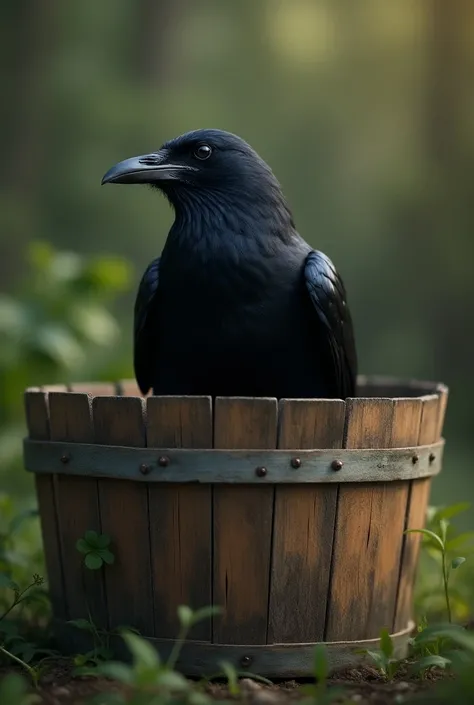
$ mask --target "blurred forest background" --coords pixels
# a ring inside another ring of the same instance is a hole
[[[2,69],[0,236],[0,487],[30,501],[33,484],[20,465],[23,424],[22,392],[26,385],[131,376],[131,313],[138,280],[147,263],[160,252],[173,217],[165,200],[143,188],[100,188],[101,175],[118,160],[154,149],[167,139],[197,127],[220,127],[240,134],[271,164],[293,209],[298,230],[314,246],[331,256],[346,281],[356,328],[361,372],[442,380],[451,387],[446,432],[448,443],[444,473],[434,482],[433,502],[474,498],[471,440],[474,385],[472,342],[474,338],[474,5],[472,0],[204,0],[43,0],[3,0],[0,6]]]

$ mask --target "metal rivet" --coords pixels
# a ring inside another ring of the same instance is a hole
[[[150,466],[146,464],[141,464],[139,470],[140,468],[140,472],[145,475],[149,473],[151,470],[151,466]]]
[[[169,465],[170,461],[170,459],[166,456],[161,456],[158,461],[159,466],[162,467],[166,467]]]
[[[258,477],[262,477],[266,476],[267,472],[267,470],[265,467],[261,466],[260,466],[256,468],[255,472]]]
[[[432,464],[435,460],[436,459],[436,455],[434,453],[430,453],[429,458],[429,463]]]
[[[333,460],[331,464],[331,468],[335,471],[339,471],[342,469],[343,465],[343,461],[339,460]]]
[[[251,665],[252,661],[252,657],[246,655],[241,658],[240,663],[242,667],[248,667]]]
[[[301,460],[299,457],[295,457],[291,459],[291,466],[295,469],[299,469],[297,468],[301,467]]]
[[[412,456],[412,462],[414,465],[418,463],[419,460],[419,456],[416,454]]]
[[[67,463],[70,461],[70,456],[67,454],[63,454],[60,459],[62,463],[66,464]]]

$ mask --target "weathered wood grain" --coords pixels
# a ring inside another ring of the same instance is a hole
[[[439,395],[438,416],[437,431],[436,436],[436,440],[442,438],[443,434],[443,430],[446,412],[449,394],[448,388],[444,385],[439,384]]]
[[[421,538],[419,534],[407,534],[404,538],[397,606],[394,624],[398,628],[404,628],[411,617],[413,608],[413,590],[416,576]],[[411,481],[408,503],[405,529],[424,528],[431,484],[431,478]],[[438,439],[440,430],[439,422],[440,410],[440,405],[445,402],[438,396],[428,395],[419,400],[422,407],[418,438],[418,444],[432,443]]]
[[[323,640],[326,614],[326,606],[331,562],[335,515],[338,489],[337,485],[325,486],[296,486],[283,485],[275,488],[275,497],[268,634],[267,643],[310,642]],[[340,400],[281,400],[279,408],[279,448],[340,448],[342,444],[346,403]]]
[[[195,609],[210,605],[212,601],[211,576],[212,536],[211,527],[212,501],[210,485],[153,484],[149,486],[150,526],[154,595],[155,634],[161,637],[174,638],[178,632],[177,606],[187,605]],[[152,396],[147,401],[147,433],[148,445],[172,448],[212,448],[212,402],[210,397],[164,397]],[[210,641],[212,632],[212,620],[206,620],[194,626],[189,635],[191,639]]]
[[[213,641],[218,643],[237,644],[265,644],[267,635],[267,622],[272,525],[274,491],[271,486],[218,486],[214,488],[213,505],[214,579],[213,602],[224,609],[224,613],[213,620]],[[277,399],[217,398],[215,403],[214,426],[214,448],[275,448],[277,439]]]
[[[54,475],[45,475],[35,477],[37,496],[48,580],[49,592],[54,614],[58,618],[67,618],[67,605],[64,598],[64,578],[61,557],[60,537],[56,509],[56,479]],[[39,440],[50,440],[50,435],[48,401],[46,392],[37,388],[27,390],[24,397],[26,416],[29,438]]]
[[[339,492],[326,640],[371,638],[378,634],[383,626],[390,628],[393,618],[398,580],[399,557],[401,550],[406,508],[406,491],[403,482],[370,484],[361,483],[357,486],[341,486]],[[403,423],[397,421],[398,428],[393,429],[394,415],[394,403],[392,399],[360,398],[347,401],[347,413],[345,446],[358,448],[373,447],[389,447],[403,431]]]
[[[95,478],[66,475],[57,475],[56,497],[58,521],[61,543],[62,562],[64,566],[64,580],[69,619],[86,618],[90,615],[97,626],[107,627],[107,618],[103,570],[93,571],[84,566],[84,556],[76,550],[76,543],[89,529],[101,534],[101,525],[99,508],[98,485]],[[87,393],[54,393],[49,395],[51,441],[70,441],[78,443],[93,443],[94,435],[91,414],[91,399]],[[113,386],[108,390],[113,394]],[[63,465],[67,469],[68,463]]]
[[[146,484],[135,483],[119,480],[98,480],[102,531],[110,536],[116,560],[113,565],[104,568],[109,627],[115,628],[121,625],[128,625],[137,628],[144,634],[152,634],[154,625],[149,526],[148,488]],[[98,396],[93,399],[93,418],[95,439],[97,443],[143,447],[146,443],[143,400],[135,398]]]

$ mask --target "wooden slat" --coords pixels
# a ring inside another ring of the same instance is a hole
[[[422,398],[422,404],[423,402],[420,430],[418,441],[418,445],[428,444],[434,442],[438,437],[439,401],[440,403],[439,395],[428,395]]]
[[[413,604],[413,593],[421,541],[421,536],[416,534],[407,534],[404,539],[397,607],[394,623],[395,628],[404,629],[412,616]],[[406,528],[424,528],[431,484],[431,478],[426,478],[411,481],[406,522]],[[430,395],[421,399],[422,408],[418,439],[419,445],[438,441],[440,428],[439,421],[440,414],[445,412],[439,408],[444,402],[437,396]]]
[[[212,502],[210,485],[163,485],[155,484],[149,486],[150,527],[154,598],[155,635],[166,638],[176,637],[179,627],[177,616],[177,606],[185,604],[195,609],[210,605],[212,601],[211,578],[212,535],[211,528]],[[149,446],[172,448],[212,448],[212,402],[210,397],[150,397],[147,401],[147,437]],[[191,639],[211,641],[211,620],[206,620],[194,626],[189,635]]]
[[[213,620],[213,641],[218,643],[239,644],[262,644],[266,643],[273,503],[275,490],[270,486],[242,486],[231,487],[219,486],[214,488],[213,504],[214,580],[213,602],[224,609],[224,614]],[[215,403],[214,448],[275,448],[277,439],[277,399],[217,398]]]
[[[439,395],[438,416],[437,429],[436,440],[440,439],[443,435],[443,431],[446,412],[449,394],[448,388],[443,385],[440,385]]]
[[[357,486],[341,485],[339,492],[326,638],[328,640],[372,638],[378,636],[382,627],[390,628],[393,618],[398,580],[399,558],[402,544],[406,505],[406,490],[403,482],[373,484],[361,483]],[[389,447],[403,431],[402,421],[392,438],[392,426],[394,418],[394,402],[389,399],[360,399],[347,400],[346,438],[345,445],[350,448]],[[387,531],[388,520],[391,527]]]
[[[153,632],[153,603],[151,573],[148,502],[148,488],[146,484],[129,482],[124,480],[98,480],[102,531],[111,537],[116,560],[113,566],[105,566],[105,580],[109,627],[115,628],[124,624],[137,628],[146,636]],[[97,443],[143,447],[146,443],[143,402],[140,398],[113,397],[94,397],[93,402],[93,418],[95,439]]]
[[[62,560],[65,567],[64,577],[68,608],[69,619],[88,618],[89,612],[96,626],[107,627],[107,618],[103,571],[93,571],[84,567],[84,556],[77,551],[76,543],[89,529],[101,534],[101,527],[97,479],[92,478],[63,475],[57,475],[57,504],[58,520],[61,539]],[[94,435],[91,414],[91,400],[89,394],[79,393],[49,394],[51,441],[70,441],[78,443],[93,443]],[[113,395],[114,390],[113,386],[109,385],[108,392]],[[102,385],[101,391],[105,393],[106,387]]]
[[[48,581],[49,592],[55,617],[62,619],[67,617],[67,606],[64,594],[63,569],[62,565],[58,524],[57,519],[55,490],[56,486],[55,475],[45,475],[36,477],[36,489],[40,518]],[[46,392],[33,388],[25,393],[25,408],[29,437],[38,440],[50,440],[49,417]]]
[[[330,572],[338,485],[302,486],[281,485],[275,488],[275,498],[268,635],[268,643],[290,643],[319,641],[323,639],[326,614],[326,604]],[[342,444],[345,412],[345,402],[338,400],[284,400],[280,402],[278,447],[291,449],[340,448]]]

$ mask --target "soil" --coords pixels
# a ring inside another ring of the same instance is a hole
[[[433,670],[425,680],[404,678],[403,672],[390,683],[386,682],[374,668],[367,667],[360,669],[353,669],[340,673],[328,681],[331,688],[343,688],[344,692],[340,700],[334,701],[342,703],[353,702],[362,705],[394,705],[408,700],[416,694],[429,693],[436,681],[446,676],[441,672]],[[103,678],[73,677],[70,660],[59,661],[42,676],[39,691],[41,705],[84,705],[87,699],[101,692],[125,692],[124,686]],[[225,685],[220,683],[212,683],[207,686],[207,692],[217,700],[242,700],[249,705],[284,705],[295,702],[305,696],[300,687],[305,683],[301,681],[287,681],[268,686],[249,679],[241,679],[240,684],[242,696],[238,698],[232,696]],[[1,669],[0,678],[8,671]]]

